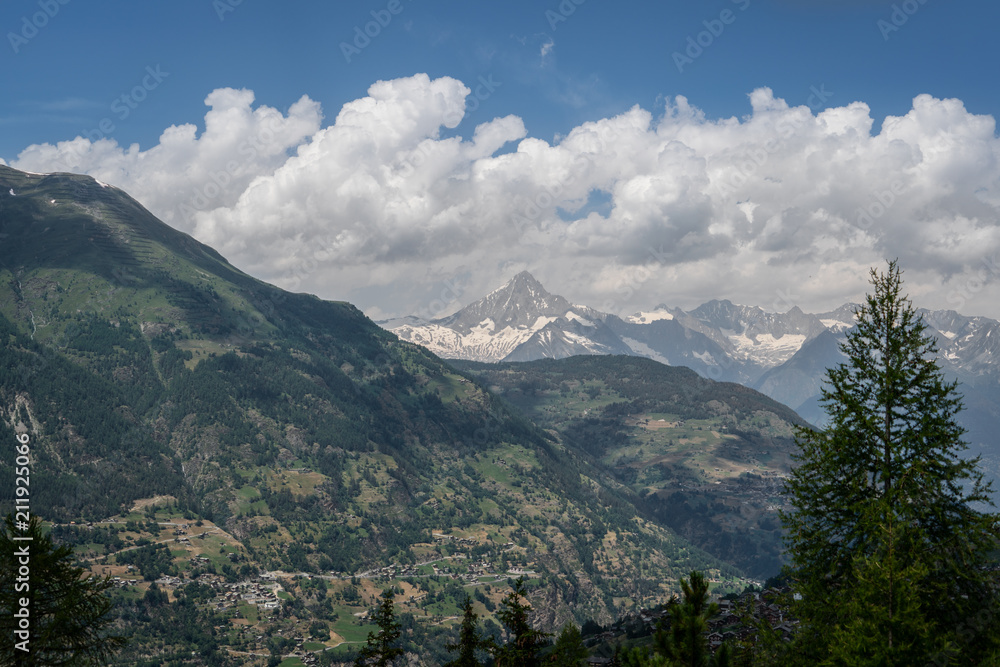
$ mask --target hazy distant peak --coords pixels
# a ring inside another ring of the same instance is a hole
[[[526,329],[545,325],[539,322],[539,318],[556,318],[564,316],[573,306],[563,297],[549,293],[528,271],[521,271],[504,285],[448,317],[438,321],[441,325],[466,333],[477,327],[487,327],[496,332],[509,328],[514,329]]]
[[[552,296],[543,286],[531,273],[525,270],[518,273],[505,284],[489,293],[485,298],[498,294],[504,294],[508,293],[537,295],[543,298]]]

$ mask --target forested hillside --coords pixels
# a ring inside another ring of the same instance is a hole
[[[34,441],[32,512],[57,523],[136,519],[130,512],[156,498],[169,515],[202,519],[223,529],[252,571],[360,573],[386,566],[406,567],[440,553],[442,536],[479,547],[470,551],[489,572],[530,571],[540,622],[553,628],[569,617],[612,619],[623,607],[661,600],[683,573],[697,567],[739,588],[742,570],[694,546],[671,530],[637,494],[557,431],[545,431],[480,384],[415,345],[398,341],[350,305],[282,291],[242,274],[212,250],[160,223],[126,194],[85,177],[63,174],[32,176],[0,166],[0,188],[16,192],[0,208],[0,336],[0,438],[28,432]],[[0,461],[4,492],[11,490],[12,460]],[[127,565],[104,546],[96,551],[110,565]],[[179,550],[172,565],[175,573],[191,572]],[[140,530],[133,540],[151,538]]]
[[[669,367],[649,359],[612,356],[582,356],[559,360],[493,364],[454,362],[456,366],[472,373],[524,412],[530,419],[558,434],[565,444],[607,470],[644,500],[644,507],[660,521],[706,551],[763,580],[781,568],[781,539],[777,510],[784,504],[781,491],[794,448],[793,426],[805,424],[792,410],[742,385],[709,381],[687,368]]]

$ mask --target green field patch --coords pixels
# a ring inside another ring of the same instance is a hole
[[[495,514],[499,515],[501,514],[500,507],[496,502],[488,498],[480,499],[479,505],[482,513],[489,515]]]
[[[378,627],[373,624],[358,625],[358,619],[352,615],[348,615],[346,618],[342,616],[334,626],[334,632],[342,637],[348,642],[366,642],[369,632],[378,632]]]
[[[430,605],[425,606],[424,609],[431,614],[444,617],[461,615],[461,611],[457,603],[451,599],[447,601],[438,601]]]
[[[194,370],[200,362],[207,358],[224,354],[232,350],[221,343],[216,341],[205,339],[186,339],[174,341],[174,346],[183,351],[188,351],[192,353],[192,359],[184,361],[185,365],[189,370]]]
[[[237,608],[241,617],[255,623],[259,622],[259,611],[257,606],[244,601],[240,601]]]
[[[247,501],[255,499],[260,497],[260,493],[259,490],[252,486],[244,486],[237,491],[237,497],[242,500]]]
[[[234,505],[236,514],[241,514],[254,516],[269,515],[270,511],[265,500],[257,500],[252,502],[236,502]]]
[[[99,556],[105,554],[105,545],[100,543],[87,543],[76,547],[75,552],[83,554],[91,554],[95,556]]]
[[[721,419],[681,420],[676,415],[651,413],[633,417],[625,423],[631,429],[627,444],[605,452],[603,463],[618,467],[630,467],[639,470],[634,487],[647,486],[672,477],[685,476],[684,469],[696,477],[711,481],[737,476],[747,468],[742,462],[733,460],[733,455],[742,441],[734,435],[723,432],[725,427]]]
[[[436,392],[443,403],[450,403],[467,398],[475,391],[475,385],[463,377],[452,373],[445,373],[440,376],[429,381],[426,386],[429,389]]]
[[[327,477],[307,467],[292,468],[269,472],[267,479],[268,487],[274,492],[286,489],[296,496],[304,496],[313,495],[316,491],[316,487],[325,482]]]
[[[495,454],[490,458],[484,458],[476,461],[473,466],[479,473],[488,479],[495,481],[507,487],[511,487],[511,471],[506,463],[499,454]]]

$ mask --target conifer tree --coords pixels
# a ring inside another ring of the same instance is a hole
[[[446,663],[445,667],[481,667],[482,663],[478,660],[478,654],[495,648],[493,642],[484,638],[482,633],[478,627],[478,614],[475,613],[472,600],[467,595],[462,605],[463,613],[463,620],[459,632],[459,643],[446,645],[449,652],[458,652],[458,656],[450,662]]]
[[[374,615],[374,620],[379,629],[377,634],[370,631],[367,640],[367,644],[362,649],[355,662],[355,667],[388,667],[394,664],[397,658],[404,654],[404,650],[394,645],[402,635],[401,626],[395,619],[394,608],[394,592],[391,587],[383,591],[382,600]]]
[[[580,630],[574,623],[570,622],[564,626],[557,638],[552,653],[547,662],[558,667],[578,667],[587,656],[588,652],[583,642]]]
[[[105,664],[125,643],[123,637],[108,635],[113,602],[104,593],[113,585],[108,577],[85,576],[85,571],[73,565],[73,549],[66,545],[56,546],[50,537],[43,532],[38,518],[33,516],[20,527],[9,514],[0,532],[0,665],[68,665]]]
[[[669,606],[670,614],[670,632],[660,631],[657,636],[658,651],[667,659],[667,664],[688,667],[703,667],[709,664],[710,652],[706,635],[708,628],[708,620],[719,612],[718,604],[709,602],[709,583],[700,571],[692,571],[688,580],[681,579],[682,600],[673,600]]]
[[[719,612],[718,604],[709,602],[709,583],[701,572],[692,571],[688,580],[681,579],[682,598],[672,597],[668,604],[669,618],[669,627],[659,629],[655,637],[655,650],[650,651],[649,647],[637,647],[626,653],[623,662],[630,667],[729,667],[733,661],[730,649],[724,646],[713,656],[709,647],[707,635],[709,626],[708,621]]]
[[[527,598],[523,577],[519,577],[513,584],[513,590],[504,598],[496,615],[507,631],[508,635],[507,643],[497,647],[494,653],[496,667],[537,667],[540,663],[538,655],[539,650],[544,647],[548,634],[532,628],[527,619],[532,607],[521,600]]]
[[[967,446],[955,417],[962,407],[955,383],[946,381],[936,360],[937,346],[902,289],[901,270],[893,260],[884,274],[871,270],[873,292],[856,314],[858,322],[841,348],[849,359],[829,371],[822,401],[830,420],[822,430],[800,429],[797,439],[801,450],[786,489],[792,509],[782,515],[791,562],[789,572],[801,600],[794,611],[803,620],[794,651],[803,664],[901,665],[922,664],[956,655],[972,661],[995,641],[997,614],[973,626],[982,609],[996,609],[996,575],[990,572],[990,552],[997,547],[997,514],[977,509],[992,506],[977,460],[961,457]]]

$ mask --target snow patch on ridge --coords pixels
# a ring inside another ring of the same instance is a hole
[[[635,354],[649,358],[666,365],[671,365],[668,359],[645,344],[640,341],[625,337],[620,338]]]
[[[778,338],[771,334],[756,334],[755,339],[742,334],[726,331],[727,338],[733,345],[737,354],[743,358],[750,359],[767,367],[776,366],[788,360],[802,347],[807,337],[801,334],[786,334]]]
[[[655,321],[662,320],[671,320],[675,318],[669,311],[662,309],[657,309],[657,310],[645,312],[640,312],[626,318],[625,321],[637,324],[648,324]]]
[[[832,332],[837,333],[850,329],[854,326],[854,322],[846,322],[834,319],[821,319],[820,322]]]
[[[694,356],[704,363],[708,365],[715,365],[715,361],[714,357],[708,351],[700,353],[698,352],[693,352]]]
[[[392,329],[400,338],[424,346],[439,357],[468,359],[476,361],[491,362],[500,361],[558,317],[539,316],[530,327],[522,326],[515,328],[508,326],[498,331],[496,322],[491,318],[486,318],[464,335],[454,329],[431,323],[420,325],[405,324]],[[547,337],[549,332],[542,332],[543,340],[551,340]]]

